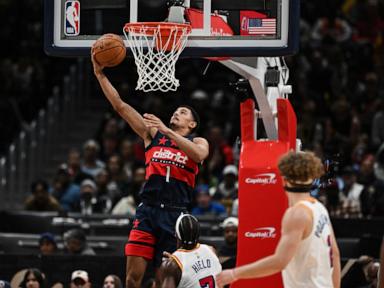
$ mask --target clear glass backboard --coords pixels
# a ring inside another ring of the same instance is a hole
[[[298,50],[299,24],[300,15],[299,8],[299,0],[154,0],[45,0],[44,27],[45,25],[44,46],[47,54],[55,56],[89,56],[89,49],[95,40],[105,33],[114,33],[123,36],[123,28],[126,23],[135,22],[159,22],[164,21],[189,23],[192,27],[192,31],[181,57],[218,57],[222,56],[235,57],[262,56],[282,56],[292,54]],[[129,57],[131,51],[127,50]]]

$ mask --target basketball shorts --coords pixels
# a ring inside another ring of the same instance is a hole
[[[163,250],[172,253],[176,250],[175,223],[182,212],[186,213],[186,210],[182,211],[181,209],[169,209],[156,206],[148,205],[141,203],[137,208],[131,231],[129,237],[128,242],[125,247],[125,256],[139,256],[144,258],[149,261],[153,260],[155,267],[160,267],[163,255]]]

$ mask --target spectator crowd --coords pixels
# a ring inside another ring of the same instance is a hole
[[[294,92],[291,97],[298,119],[298,136],[302,141],[304,149],[312,150],[327,163],[327,174],[312,194],[326,204],[332,216],[343,217],[372,217],[384,215],[384,136],[383,132],[384,98],[383,76],[384,70],[384,29],[383,4],[379,1],[327,1],[302,3],[301,36],[300,54],[287,57]],[[237,76],[214,62],[204,76],[201,72],[207,61],[203,60],[180,60],[177,71],[181,84],[179,91],[163,94],[149,93],[143,94],[135,91],[135,73],[116,74],[113,78],[123,99],[129,103],[141,113],[147,112],[157,114],[166,124],[174,108],[180,104],[189,104],[199,111],[203,126],[197,134],[207,138],[210,144],[209,156],[202,166],[199,175],[194,210],[196,214],[236,215],[238,206],[237,195],[237,168],[239,153],[237,137],[239,133],[239,99],[228,83],[237,81]],[[36,198],[41,198],[41,188],[47,190],[46,198],[48,209],[80,212],[86,214],[97,213],[132,214],[140,201],[140,190],[145,180],[144,153],[143,143],[114,112],[109,111],[94,138],[86,141],[81,150],[71,149],[68,154],[68,160],[59,167],[54,179],[39,180],[41,185],[32,184],[32,196],[27,200],[26,209],[42,209],[31,205],[31,201],[39,206]],[[103,97],[95,82],[94,93]],[[216,83],[225,83],[220,88]],[[61,207],[54,204],[55,199]]]
[[[294,92],[290,98],[298,118],[298,135],[305,149],[313,150],[324,161],[327,172],[313,191],[313,195],[325,204],[332,217],[384,217],[384,4],[378,0],[328,0],[324,1],[302,1],[300,51],[297,55],[286,57]],[[234,256],[237,229],[238,191],[237,184],[239,152],[239,101],[229,83],[237,81],[238,76],[216,63],[211,64],[206,75],[202,73],[208,61],[202,59],[194,60],[179,60],[176,71],[181,83],[179,90],[165,94],[148,93],[144,94],[135,91],[135,72],[114,77],[121,97],[142,113],[147,112],[156,114],[167,124],[170,113],[179,104],[189,104],[199,111],[203,125],[197,133],[208,139],[210,146],[209,158],[202,164],[195,191],[195,200],[191,212],[198,216],[210,215],[224,220],[223,227],[226,244],[221,249],[222,259]],[[84,215],[98,213],[133,216],[140,201],[140,192],[145,181],[144,146],[142,142],[119,116],[110,110],[92,139],[85,139],[82,148],[70,148],[66,162],[57,167],[54,179],[36,179],[31,185],[30,195],[25,199],[25,209],[35,211],[79,212]],[[51,60],[43,55],[41,40],[42,29],[39,17],[42,7],[27,0],[23,9],[15,9],[16,1],[0,1],[0,7],[4,17],[10,17],[15,25],[4,25],[0,28],[5,38],[12,42],[15,38],[10,36],[10,26],[18,27],[17,49],[0,60],[0,72],[4,83],[1,87],[0,118],[2,152],[20,126],[28,122],[45,103],[48,90],[55,81],[54,66],[57,76],[68,64],[56,65],[59,60]],[[86,245],[86,237],[81,230],[73,230],[64,234],[65,252],[71,254],[91,255],[95,252]],[[30,269],[20,283],[22,287],[44,287],[44,275],[39,271]],[[52,253],[57,249],[54,235],[44,234],[40,240],[41,254]],[[74,271],[70,280],[71,287],[86,286],[91,280],[85,270]],[[121,287],[121,280],[116,275],[107,275],[103,287]],[[103,97],[96,82],[92,92]],[[30,19],[29,25],[20,25],[21,19]],[[17,11],[16,17],[11,17],[9,11]],[[38,282],[33,286],[28,282]]]

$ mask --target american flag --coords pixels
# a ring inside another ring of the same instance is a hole
[[[265,18],[261,19],[255,18],[252,18],[248,19],[248,32],[249,34],[260,35],[272,35],[276,34],[276,19],[274,18]]]

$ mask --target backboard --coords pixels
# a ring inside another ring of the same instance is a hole
[[[298,50],[299,24],[300,15],[299,8],[299,0],[156,0],[45,0],[44,15],[44,45],[46,53],[53,56],[89,56],[89,49],[95,40],[105,33],[114,33],[122,36],[124,23],[135,22],[156,22],[165,21],[169,18],[173,22],[183,21],[192,25],[192,32],[181,57],[216,57],[225,56],[232,57],[267,56],[282,56],[292,54]],[[125,40],[126,47],[129,43]]]

